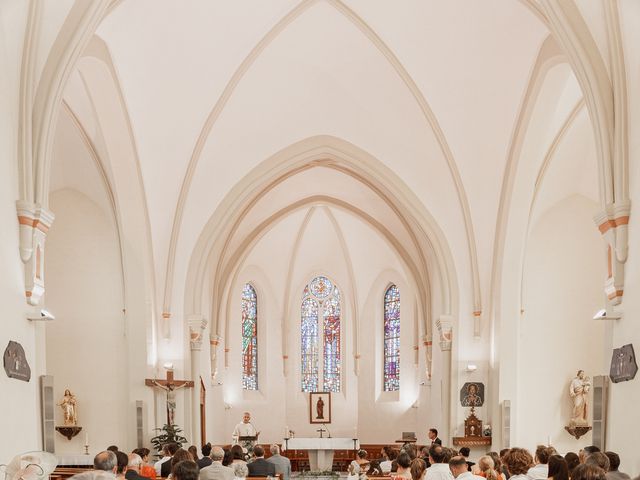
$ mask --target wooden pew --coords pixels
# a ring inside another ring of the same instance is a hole
[[[64,480],[77,474],[94,469],[88,465],[87,467],[57,467],[52,473],[49,478],[52,480]]]

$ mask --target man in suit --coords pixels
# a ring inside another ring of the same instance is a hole
[[[222,461],[224,457],[224,451],[220,446],[215,446],[211,449],[210,456],[212,461],[210,465],[201,469],[199,475],[199,480],[233,480],[235,476],[233,469],[222,465]]]
[[[442,440],[438,438],[438,433],[437,429],[433,428],[430,428],[428,433],[428,437],[431,442],[431,446],[438,445],[442,445]]]
[[[276,475],[276,468],[274,464],[269,462],[264,459],[264,449],[261,445],[256,445],[253,450],[253,454],[255,455],[255,459],[247,465],[249,472],[249,476],[259,476],[263,477]]]
[[[178,444],[173,442],[166,445],[166,448],[168,457],[163,457],[162,461],[164,462],[160,464],[160,476],[167,478],[171,472],[172,466],[171,459],[176,452],[180,448]],[[158,464],[156,464],[156,472],[158,469]]]
[[[280,449],[278,445],[272,444],[270,449],[272,456],[268,459],[266,461],[275,465],[276,473],[282,474],[282,480],[289,480],[291,472],[291,465],[290,460],[286,457],[280,455]]]
[[[199,468],[202,469],[211,465],[212,461],[210,457],[212,447],[210,443],[206,443],[208,444],[203,445],[201,449],[203,457],[196,462]]]

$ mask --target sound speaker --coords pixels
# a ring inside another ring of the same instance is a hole
[[[592,441],[592,445],[599,447],[601,451],[605,451],[606,443],[607,404],[609,384],[610,380],[608,376],[601,375],[593,377],[593,418]]]
[[[510,400],[503,400],[501,407],[501,415],[502,437],[502,448],[510,448],[510,424],[511,418]]]
[[[41,422],[43,450],[50,453],[54,453],[55,449],[55,428],[54,409],[55,405],[53,387],[53,376],[49,375],[40,375],[41,403]]]
[[[138,448],[144,448],[144,439],[143,416],[143,408],[144,406],[143,401],[138,400],[136,403],[136,430],[137,444]]]

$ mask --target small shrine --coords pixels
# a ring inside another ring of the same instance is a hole
[[[475,413],[475,407],[472,406],[470,410],[470,415],[465,419],[464,426],[464,437],[453,437],[453,446],[465,446],[470,447],[491,445],[491,436],[483,436],[483,427],[482,420],[477,417]]]

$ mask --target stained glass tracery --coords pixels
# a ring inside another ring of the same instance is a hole
[[[301,347],[302,391],[307,392],[318,391],[318,304],[316,300],[312,298],[307,298],[302,302],[301,325]]]
[[[257,347],[257,297],[256,292],[253,286],[248,283],[244,285],[242,297],[242,359],[243,375],[242,382],[244,390],[258,390]]]
[[[399,390],[400,382],[400,294],[397,285],[391,285],[385,293],[384,302],[384,391],[395,391]]]
[[[304,288],[301,309],[301,357],[302,391],[306,392],[319,391],[319,387],[324,391],[339,392],[341,387],[341,326],[340,293],[338,288],[327,277],[317,276]],[[322,361],[322,385],[320,385],[320,365]],[[319,357],[322,351],[322,360]]]

